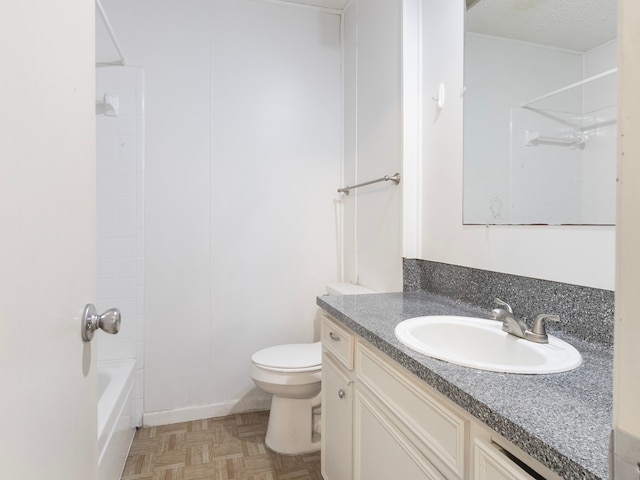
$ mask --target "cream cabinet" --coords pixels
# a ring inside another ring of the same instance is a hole
[[[353,402],[354,376],[353,369],[355,336],[351,333],[331,320],[329,316],[324,316],[321,325],[321,335],[323,347],[322,364],[322,403],[321,472],[324,480],[350,480],[354,477],[352,471],[353,461],[352,439],[353,423]]]
[[[355,365],[357,376],[358,395],[367,395],[375,400],[386,409],[389,421],[400,431],[411,440],[422,457],[436,468],[446,478],[464,478],[465,458],[465,445],[468,428],[468,421],[439,401],[435,401],[425,385],[382,354],[365,342],[357,342],[356,346]],[[355,434],[356,441],[360,438]]]
[[[473,477],[478,480],[531,480],[534,478],[504,456],[503,452],[493,444],[487,443],[477,438],[474,443],[474,473]]]
[[[560,477],[494,432],[475,418],[367,342],[340,324],[328,314],[324,314],[322,321],[323,365],[322,416],[322,475],[325,480],[386,480],[390,479],[435,480],[528,480],[541,478],[559,480]]]
[[[321,447],[322,451],[321,464],[322,475],[325,480],[350,480],[352,476],[352,450],[353,398],[353,382],[349,375],[345,373],[343,368],[329,355],[325,353],[322,359],[323,363],[322,382],[323,387],[322,394],[322,432]]]
[[[444,480],[445,478],[422,454],[416,446],[407,438],[396,424],[374,399],[361,392],[356,392],[355,399],[354,422],[354,479],[361,480],[377,480],[400,479],[425,480]]]
[[[471,467],[470,478],[477,480],[561,480],[561,477],[494,432],[485,425],[476,420],[472,422],[470,439]]]
[[[354,353],[355,335],[340,325],[328,315],[324,315],[321,327],[321,333],[323,352],[327,352],[333,356],[344,368],[350,371],[353,369],[354,361]]]

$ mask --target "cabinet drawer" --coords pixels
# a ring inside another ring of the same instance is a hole
[[[364,344],[359,342],[356,348],[356,366],[358,379],[376,396],[393,411],[403,428],[413,433],[425,448],[424,454],[439,467],[449,471],[458,478],[464,478],[465,460],[465,445],[468,428],[468,421],[445,406],[429,393],[421,380],[394,366],[389,359],[384,358]]]
[[[323,349],[329,352],[349,370],[353,370],[354,354],[353,355],[355,339],[354,335],[344,328],[338,325],[336,321],[332,319],[329,315],[323,314],[322,321],[321,337]]]

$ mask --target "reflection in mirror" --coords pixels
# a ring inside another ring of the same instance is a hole
[[[479,0],[469,3],[465,20],[464,160],[464,224],[590,224],[613,225],[615,220],[616,132],[616,0]]]

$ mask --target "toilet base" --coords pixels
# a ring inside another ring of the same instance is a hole
[[[313,408],[320,405],[320,393],[311,399],[296,399],[273,396],[265,441],[267,447],[280,454],[293,455],[312,452],[320,450],[320,439],[318,434],[314,435],[313,426]]]

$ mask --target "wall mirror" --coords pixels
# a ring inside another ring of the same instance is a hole
[[[463,223],[470,224],[614,225],[615,221],[616,135],[616,47],[616,0],[467,0],[465,23],[464,106],[464,200]]]

